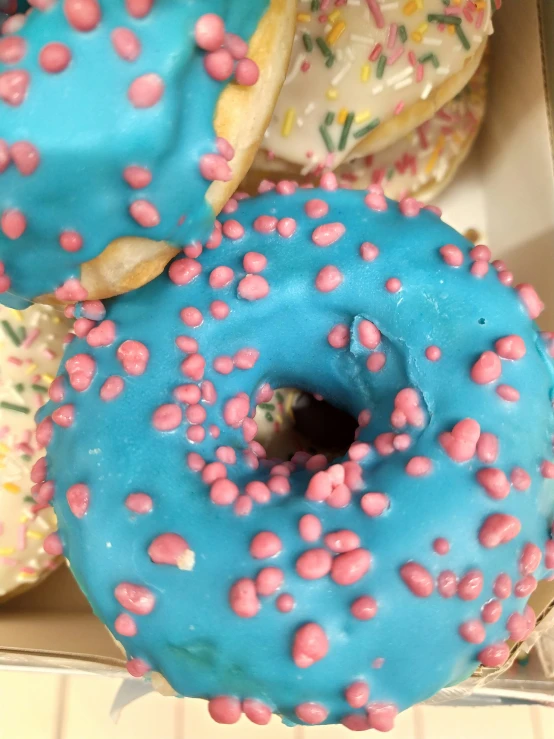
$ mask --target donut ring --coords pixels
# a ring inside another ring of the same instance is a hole
[[[415,201],[387,202],[380,191],[340,191],[332,174],[322,181],[328,189],[298,189],[286,181],[265,196],[232,202],[221,220],[222,242],[199,259],[179,258],[151,285],[110,302],[104,321],[68,348],[57,388],[61,395],[45,409],[37,434],[48,446],[45,479],[53,482],[63,550],[95,611],[126,648],[130,674],[160,673],[178,695],[207,698],[214,720],[233,724],[243,712],[256,723],[266,723],[273,711],[293,723],[342,723],[353,729],[390,729],[397,712],[468,676],[479,664],[495,668],[508,658],[507,636],[522,639],[534,626],[526,602],[538,581],[554,569],[554,543],[549,536],[554,510],[552,445],[554,372],[548,350],[533,321],[543,306],[531,286],[510,287],[512,277],[502,263],[489,264],[490,250],[472,244]],[[265,460],[251,416],[257,401],[270,397],[268,385],[302,387],[359,418],[358,440],[330,466],[324,458],[298,455],[289,464]]]
[[[247,171],[265,129],[285,73],[294,28],[294,0],[156,0],[58,0],[43,11],[36,9],[8,20],[4,26],[14,32],[0,40],[0,293],[0,302],[22,308],[27,301],[54,295],[59,302],[107,297],[139,287],[159,274],[180,246],[208,239],[217,215]]]

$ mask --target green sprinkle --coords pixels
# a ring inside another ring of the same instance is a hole
[[[27,454],[23,455],[22,455],[21,459],[26,462],[31,462],[32,460],[32,456]]]
[[[428,61],[432,61],[431,62],[435,68],[438,68],[440,65],[438,58],[434,53],[430,52],[419,57],[418,61],[423,64]]]
[[[327,149],[329,153],[333,153],[335,149],[333,142],[326,127],[327,126],[322,125],[318,128],[323,139]]]
[[[304,34],[303,32],[303,41],[305,48],[307,52],[312,52],[313,48],[313,41],[311,36],[309,33],[305,32]]]
[[[25,387],[23,383],[17,383],[15,386],[15,390],[20,393],[23,392],[23,391]]]
[[[377,79],[381,79],[383,76],[387,59],[386,55],[381,55],[378,61],[376,75]]]
[[[273,420],[271,413],[269,411],[265,413],[265,418],[268,422],[272,422]]]
[[[23,326],[22,325],[19,329],[19,334],[22,342],[24,342],[27,337],[27,332],[25,327]]]
[[[398,34],[400,39],[402,43],[406,43],[408,35],[407,32],[405,25],[400,25],[398,29]]]
[[[434,22],[443,24],[448,25],[454,25],[458,26],[461,25],[462,21],[461,17],[448,15],[444,14],[428,14],[427,18],[429,22]]]
[[[322,37],[317,37],[316,39],[316,43],[325,57],[327,58],[331,56],[333,56],[330,48],[326,42]]]
[[[335,116],[334,112],[330,111],[326,114],[325,121],[325,125],[328,126],[332,125],[332,124],[334,120]]]
[[[465,50],[469,50],[471,47],[471,45],[461,26],[457,25],[455,30],[457,35]]]
[[[19,347],[21,345],[21,341],[19,337],[9,322],[5,320],[2,320],[2,325],[6,334],[11,340],[15,346]]]
[[[311,5],[311,11],[313,11],[314,12],[319,10],[320,8],[320,0],[312,0]]]
[[[353,134],[353,136],[356,140],[363,137],[374,129],[380,124],[380,119],[375,117],[371,122],[361,129],[360,129]]]
[[[347,116],[344,124],[339,143],[339,150],[342,151],[346,148],[346,144],[348,139],[354,118],[354,113],[350,112]]]
[[[386,176],[389,181],[394,177],[395,171],[394,167],[390,167],[388,171]]]
[[[44,386],[36,384],[32,384],[31,386],[33,390],[40,393],[44,393],[48,392],[48,388]]]
[[[334,65],[335,61],[335,57],[332,53],[326,60],[325,65],[326,67],[330,68]]]
[[[25,503],[32,504],[36,504],[36,502],[32,496],[25,496],[23,499]]]
[[[279,391],[277,391],[276,394],[277,399],[279,403],[283,403],[284,402],[284,398],[283,394]]]
[[[29,407],[16,405],[8,402],[2,401],[0,404],[0,408],[26,414],[30,413]]]
[[[259,407],[265,410],[275,410],[275,406],[274,404],[266,403],[261,403],[260,402]]]

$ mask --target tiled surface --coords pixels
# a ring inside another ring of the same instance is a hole
[[[244,720],[234,726],[220,727],[211,722],[204,704],[200,702],[181,701],[152,694],[125,709],[117,726],[109,719],[109,711],[119,683],[107,678],[49,675],[33,673],[0,672],[0,739],[344,739],[357,736],[341,728],[332,727],[287,729],[276,719],[267,727],[257,727]],[[554,739],[554,709],[519,706],[495,708],[465,708],[419,707],[400,716],[395,730],[387,735],[388,739]]]

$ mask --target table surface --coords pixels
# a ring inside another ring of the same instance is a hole
[[[234,726],[220,727],[211,722],[204,702],[172,699],[151,694],[125,709],[117,725],[112,722],[108,714],[120,682],[109,678],[16,672],[0,672],[0,739],[345,739],[357,736],[342,728],[332,727],[287,729],[276,719],[267,727],[256,727],[245,719]],[[385,736],[389,739],[554,739],[554,709],[523,706],[512,707],[474,708],[419,707],[400,715],[394,731],[386,735],[369,733],[363,736]]]

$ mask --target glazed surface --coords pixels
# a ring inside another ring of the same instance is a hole
[[[195,42],[195,22],[205,13],[215,13],[223,19],[226,30],[248,40],[268,7],[268,0],[203,0],[159,0],[155,3],[117,0],[61,0],[45,11],[30,11],[22,28],[0,39],[0,259],[0,301],[13,307],[24,307],[24,300],[59,290],[58,299],[74,300],[86,298],[72,280],[79,277],[81,264],[95,258],[117,237],[136,236],[182,244],[209,237],[215,215],[204,198],[211,183],[199,170],[204,155],[219,156],[213,125],[214,111],[220,94],[233,72],[233,58],[227,79],[218,81],[205,70],[207,55]]]
[[[489,264],[489,250],[472,244],[414,201],[387,202],[379,191],[336,191],[330,175],[325,189],[297,190],[288,182],[262,197],[230,203],[221,219],[222,238],[211,241],[198,260],[179,257],[165,274],[145,288],[109,302],[106,318],[67,349],[58,396],[42,413],[39,436],[48,446],[46,479],[53,481],[63,549],[92,607],[127,650],[131,674],[161,672],[180,695],[208,698],[214,719],[232,724],[243,710],[261,724],[272,710],[290,722],[345,723],[352,728],[390,728],[396,713],[467,677],[481,663],[496,667],[508,657],[507,637],[523,638],[534,625],[526,603],[538,579],[553,573],[554,559],[550,530],[554,511],[552,447],[553,365],[534,321],[542,305],[531,287],[511,288],[512,276],[502,263]],[[325,460],[298,455],[291,464],[274,466],[252,440],[255,401],[270,398],[270,387],[296,387],[316,393],[359,419],[358,440],[329,469]]]

